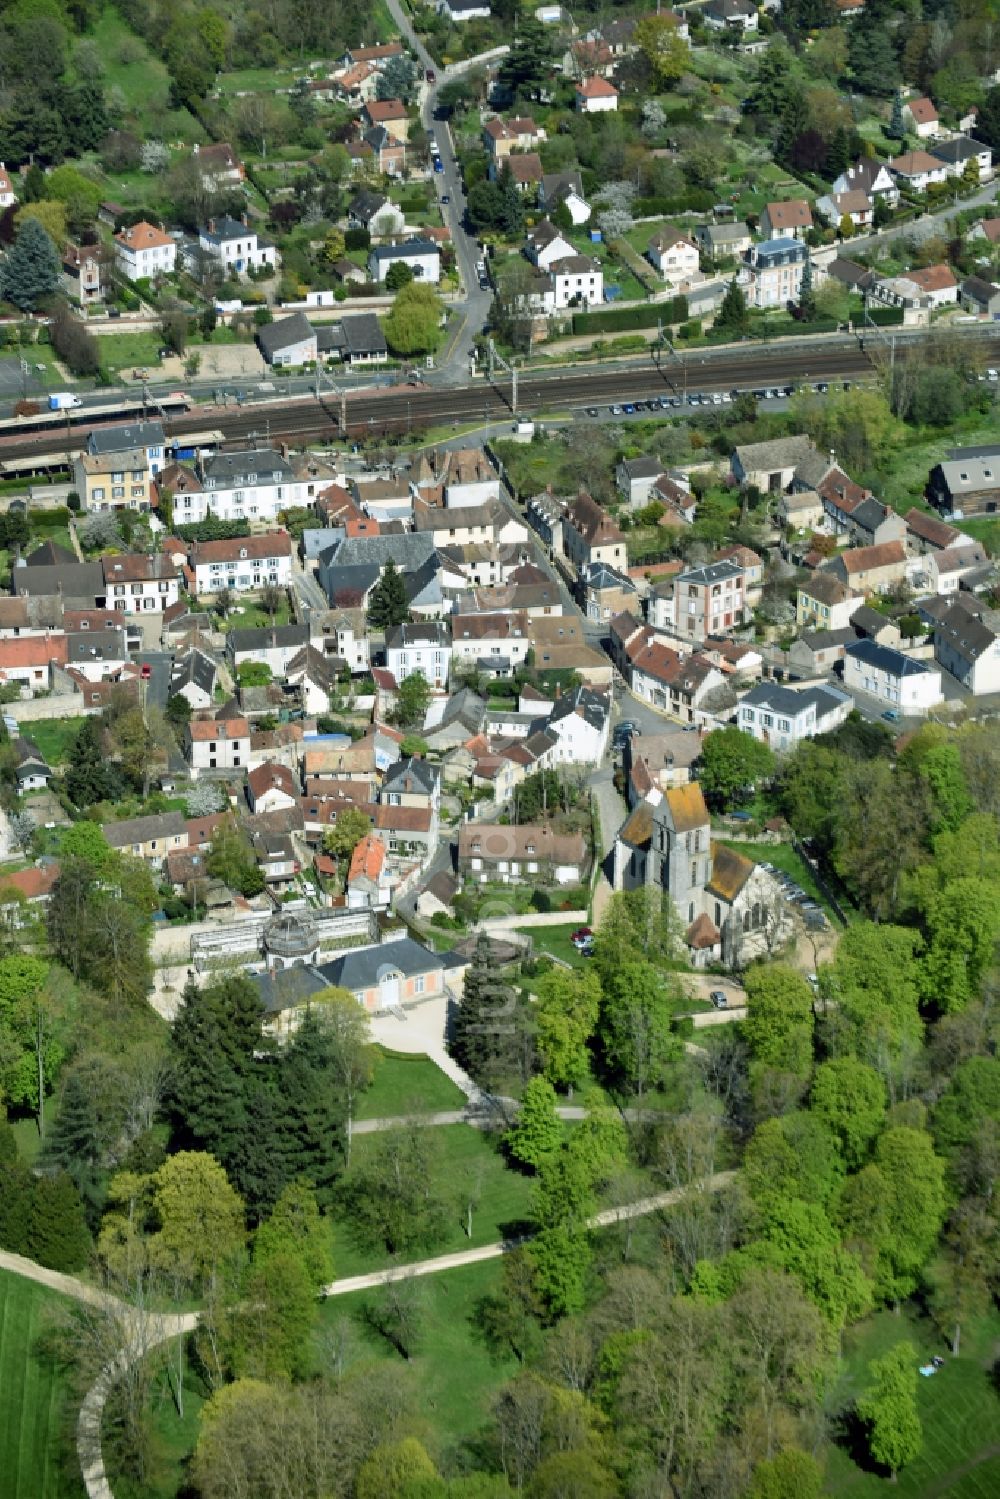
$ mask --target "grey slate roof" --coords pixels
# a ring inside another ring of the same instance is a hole
[[[350,951],[319,969],[327,985],[343,987],[352,991],[374,987],[384,975],[397,972],[407,977],[434,972],[442,967],[441,958],[407,936],[396,941]]]
[[[876,669],[895,676],[902,677],[926,674],[930,669],[925,662],[918,660],[871,640],[866,639],[847,646],[846,654],[859,661]]]
[[[273,448],[264,448],[212,454],[204,459],[201,466],[206,488],[220,488],[237,487],[262,482],[284,483],[292,481],[294,477],[291,463]]]
[[[12,571],[12,586],[15,594],[48,595],[62,595],[65,600],[84,600],[92,607],[95,598],[107,595],[102,564],[98,561],[51,566],[13,566]]]
[[[343,317],[340,324],[344,354],[346,358],[387,354],[387,343],[377,316],[372,311]]]
[[[433,537],[427,534],[390,534],[368,537],[349,537],[335,546],[329,559],[330,566],[342,567],[362,565],[383,567],[391,559],[400,570],[407,571],[420,567],[434,552]]]
[[[112,848],[124,848],[154,840],[166,839],[172,837],[182,837],[186,835],[186,822],[182,812],[176,811],[103,824],[102,829],[106,840]]]
[[[163,447],[165,443],[164,425],[158,421],[143,421],[113,427],[96,429],[89,434],[87,442],[87,453],[96,456],[138,448]]]
[[[227,639],[227,644],[231,654],[264,651],[269,648],[280,647],[301,647],[308,643],[309,635],[308,625],[290,624],[283,626],[271,626],[230,630]]]
[[[176,695],[184,686],[195,685],[210,696],[214,691],[217,672],[215,662],[202,651],[193,649],[175,662],[170,680],[169,690],[171,695]]]
[[[271,358],[273,354],[289,347],[293,347],[314,337],[314,330],[303,312],[297,312],[257,329],[257,340],[265,357]]]
[[[420,757],[408,757],[400,760],[389,766],[384,773],[381,789],[382,793],[393,791],[419,790],[430,796],[434,793],[440,780],[440,769]],[[414,786],[408,786],[407,781],[412,781]]]
[[[428,240],[413,238],[394,245],[372,247],[372,254],[377,263],[384,261],[392,261],[434,254],[440,255],[440,249],[438,245]]]

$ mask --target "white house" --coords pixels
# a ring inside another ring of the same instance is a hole
[[[939,117],[938,112],[932,101],[926,97],[918,97],[904,103],[902,111],[904,120],[920,140],[931,138],[939,132]]]
[[[550,752],[549,764],[578,764],[599,766],[606,751],[610,726],[610,701],[607,695],[582,686],[560,696],[541,726],[556,736],[557,742]]]
[[[491,15],[491,9],[488,0],[438,0],[437,9],[439,14],[445,17],[454,24],[459,24],[475,19],[488,19]]]
[[[736,721],[739,728],[777,751],[791,751],[801,740],[831,731],[845,721],[854,706],[850,695],[835,688],[826,686],[797,690],[772,683],[760,683],[740,700]]]
[[[868,639],[846,646],[844,658],[844,686],[850,690],[864,693],[904,716],[923,716],[942,699],[941,672],[926,663]]]
[[[572,254],[554,262],[551,267],[550,276],[555,310],[559,311],[572,306],[591,306],[603,302],[603,273],[599,260],[576,254]]]
[[[633,459],[623,460],[617,465],[615,473],[616,485],[624,500],[630,507],[643,506],[649,502],[654,484],[664,473],[663,463],[659,460],[645,455]]]
[[[693,240],[673,227],[656,233],[650,240],[645,254],[656,270],[670,283],[679,284],[687,281],[699,274],[699,251]]]
[[[837,195],[860,190],[872,199],[884,199],[889,206],[895,206],[899,200],[899,189],[886,164],[873,157],[862,157],[856,164],[848,168],[835,179],[831,188],[831,193]]]
[[[292,564],[292,539],[284,530],[257,535],[224,540],[192,543],[190,559],[194,595],[199,597],[216,595],[224,590],[234,593],[251,592],[270,585],[287,588],[291,580]]]
[[[574,92],[575,107],[578,112],[589,113],[616,111],[618,107],[618,90],[604,78],[597,76],[582,80],[575,85]]]
[[[945,183],[948,177],[948,169],[944,163],[924,150],[917,150],[906,152],[888,162],[888,168],[894,177],[914,191],[925,192],[930,186]]]
[[[161,229],[144,220],[118,233],[115,237],[115,250],[116,268],[121,275],[133,282],[173,273],[176,261],[176,242]]]
[[[94,428],[87,437],[86,452],[93,457],[105,457],[109,455],[140,450],[144,452],[148,469],[155,477],[164,467],[166,439],[162,423],[157,420],[144,420],[116,426]]]
[[[542,271],[548,271],[555,262],[575,254],[575,248],[548,219],[543,219],[528,232],[525,247],[525,253],[528,259]]]
[[[742,32],[758,30],[759,19],[756,5],[750,0],[711,0],[700,12],[700,19],[709,29]]]
[[[414,238],[397,244],[373,247],[369,257],[369,269],[373,279],[379,283],[383,283],[391,265],[400,262],[405,264],[413,271],[414,277],[428,284],[437,284],[440,279],[440,254],[438,246],[431,241]]]
[[[432,688],[443,689],[448,685],[452,653],[451,635],[448,625],[439,621],[424,621],[417,623],[405,623],[386,632],[386,665],[398,684],[403,682],[409,675],[421,672]]]
[[[218,263],[227,275],[243,275],[255,271],[275,268],[278,264],[278,253],[274,242],[250,226],[246,218],[240,221],[227,216],[218,220],[210,219],[207,226],[199,230],[199,247],[203,254]]]
[[[780,238],[765,241],[751,247],[745,256],[747,285],[746,294],[748,305],[759,309],[784,308],[787,303],[798,299],[803,271],[808,257],[808,250],[802,242],[793,238]]]
[[[974,164],[976,175],[981,182],[987,180],[992,174],[992,150],[980,141],[971,139],[966,135],[958,135],[931,146],[930,154],[945,165],[950,177],[959,179],[963,177],[970,163]]]
[[[206,771],[222,770],[241,771],[247,768],[250,757],[250,728],[247,719],[241,716],[233,716],[224,719],[193,720],[185,726],[185,754],[193,778]]]
[[[161,612],[179,601],[181,582],[181,569],[170,557],[162,555],[123,554],[103,556],[101,560],[104,574],[108,607],[127,614]]]
[[[294,367],[316,361],[318,354],[317,334],[302,311],[290,315],[257,328],[256,340],[261,353],[268,364],[274,367]]]
[[[180,524],[196,523],[210,516],[227,521],[273,522],[281,510],[304,503],[305,483],[296,479],[291,462],[271,447],[235,452],[214,453],[205,457],[200,462],[201,488],[175,494],[173,504],[175,523]]]
[[[192,710],[205,710],[212,706],[218,673],[215,660],[205,652],[197,648],[193,648],[175,661],[170,676],[169,697],[179,696],[185,699]]]

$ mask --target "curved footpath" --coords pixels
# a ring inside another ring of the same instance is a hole
[[[124,1337],[120,1350],[85,1396],[77,1423],[77,1451],[88,1499],[115,1499],[102,1461],[101,1430],[104,1404],[114,1383],[131,1364],[171,1337],[196,1328],[199,1313],[143,1315],[118,1298],[78,1278],[55,1272],[17,1254],[0,1251],[0,1269],[26,1278],[69,1298],[103,1309],[120,1318]],[[525,1240],[498,1242],[336,1281],[322,1288],[323,1297],[342,1295],[387,1284],[403,1276],[421,1277],[501,1257]],[[676,1189],[600,1211],[589,1220],[589,1226],[595,1229],[653,1213],[677,1203],[686,1189]],[[716,1173],[702,1184],[702,1191],[717,1192],[734,1180],[734,1171]]]

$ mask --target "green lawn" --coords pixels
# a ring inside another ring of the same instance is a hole
[[[963,1338],[962,1357],[953,1361],[931,1321],[907,1310],[901,1317],[882,1311],[845,1335],[845,1368],[835,1393],[834,1410],[848,1408],[865,1385],[868,1362],[905,1338],[912,1342],[921,1361],[937,1353],[945,1358],[945,1366],[931,1379],[918,1378],[917,1399],[924,1437],[922,1454],[902,1472],[891,1492],[905,1499],[947,1494],[950,1499],[992,1499],[1000,1490],[1000,1399],[989,1375],[1000,1334],[1000,1316],[994,1313],[972,1325]],[[885,1476],[863,1470],[843,1447],[829,1447],[827,1455],[827,1492],[843,1499],[864,1499],[890,1491]]]
[[[499,1290],[502,1272],[500,1261],[491,1261],[416,1280],[420,1299],[422,1332],[413,1357],[406,1364],[388,1342],[369,1326],[364,1311],[378,1293],[362,1292],[326,1300],[321,1310],[321,1334],[328,1334],[345,1320],[357,1338],[359,1355],[395,1363],[402,1378],[410,1378],[419,1394],[419,1410],[440,1444],[443,1461],[456,1440],[472,1435],[487,1421],[490,1400],[497,1389],[517,1371],[514,1359],[495,1356],[486,1345],[477,1328],[476,1309],[482,1298]]]
[[[455,1083],[451,1081],[429,1057],[394,1052],[378,1047],[376,1069],[372,1084],[358,1102],[355,1116],[359,1120],[462,1109],[467,1099]]]
[[[113,7],[108,6],[88,34],[97,46],[104,72],[105,85],[120,90],[126,102],[127,116],[142,125],[151,127],[145,133],[171,142],[181,138],[190,143],[204,137],[204,131],[186,109],[177,110],[169,107],[170,81],[166,66],[150,52],[144,41],[136,35]]]
[[[58,1373],[37,1348],[37,1340],[45,1328],[47,1311],[62,1300],[50,1291],[6,1272],[0,1272],[0,1404],[0,1489],[5,1499],[64,1499],[82,1493],[82,1485],[64,1473],[60,1462],[63,1390]]]
[[[513,1225],[522,1224],[527,1218],[531,1179],[507,1167],[492,1138],[468,1125],[435,1126],[426,1131],[437,1159],[433,1174],[448,1196],[451,1210],[449,1234],[440,1243],[407,1256],[414,1260],[495,1242],[507,1236]],[[380,1268],[392,1262],[384,1250],[373,1250],[357,1242],[347,1214],[334,1212],[332,1228],[335,1275],[342,1278]],[[354,1137],[352,1167],[362,1162],[369,1153],[378,1149],[379,1134]],[[470,1188],[478,1205],[474,1207],[472,1239],[466,1236],[466,1211]]]
[[[531,937],[536,955],[547,954],[561,960],[575,968],[582,968],[587,966],[590,960],[584,957],[572,944],[570,940],[571,934],[578,929],[581,923],[576,921],[563,926],[533,927],[523,927],[516,930]]]
[[[28,723],[25,727],[25,731],[31,738],[50,766],[57,766],[66,760],[69,748],[85,720],[82,716],[68,718],[39,720]]]
[[[144,368],[154,370],[159,368],[158,350],[162,345],[162,339],[157,332],[139,332],[99,336],[97,341],[102,369],[112,375],[122,373],[125,379],[129,379],[134,368]]]
[[[279,626],[287,624],[291,621],[291,609],[286,597],[281,603],[273,617],[256,604],[245,600],[233,606],[225,620],[219,623],[224,633],[234,629],[266,627],[272,625]]]
[[[993,557],[1000,553],[1000,518],[994,515],[969,518],[955,523],[958,529],[979,541]]]

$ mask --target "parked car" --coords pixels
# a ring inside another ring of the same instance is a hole
[[[593,939],[593,934],[592,929],[587,926],[582,926],[573,932],[570,939],[573,946],[580,950],[588,943],[592,943]]]
[[[890,723],[896,723],[901,721],[902,716],[899,710],[891,708],[884,711],[881,715],[882,719]]]
[[[723,991],[715,990],[710,993],[710,1000],[714,1007],[719,1010],[728,1008],[728,1000],[726,995]]]

